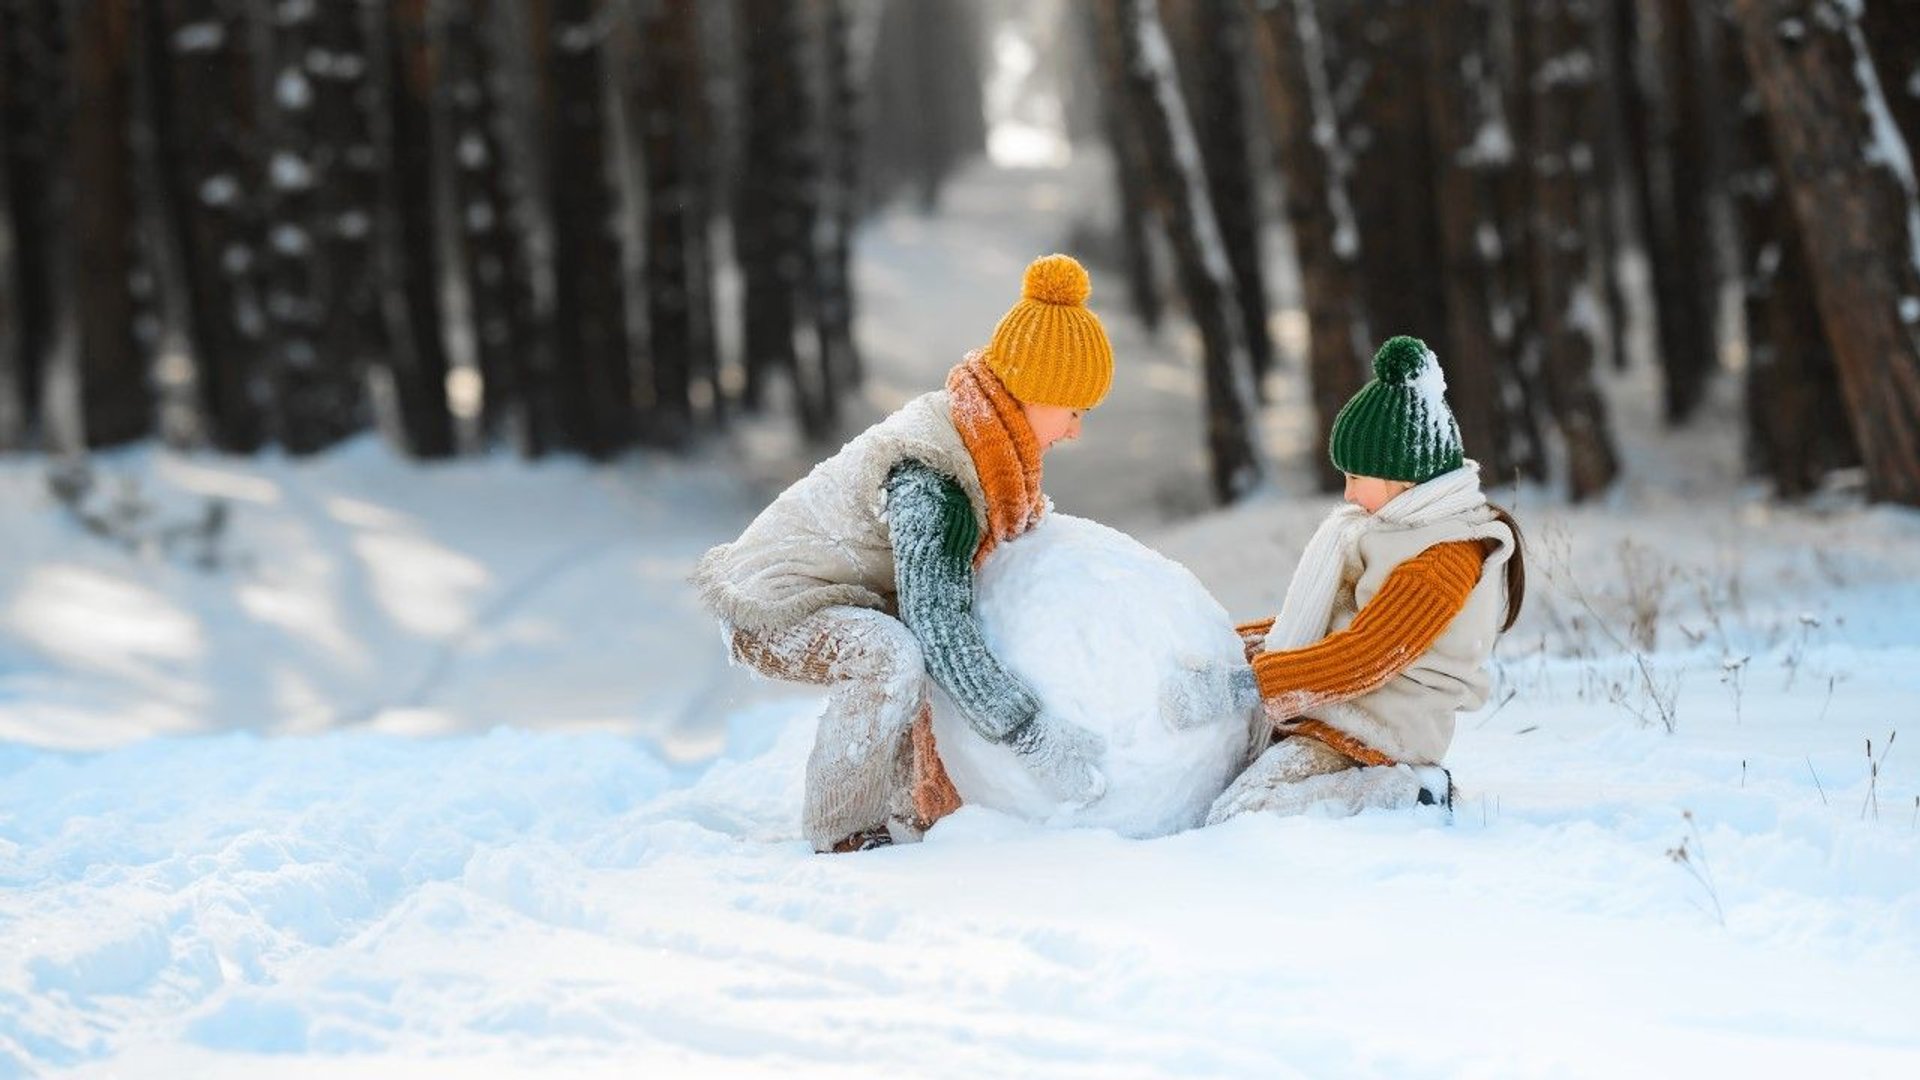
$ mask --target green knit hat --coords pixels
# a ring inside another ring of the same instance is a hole
[[[1330,438],[1330,456],[1337,469],[1354,475],[1421,483],[1462,466],[1464,457],[1459,428],[1445,398],[1446,383],[1436,356],[1420,339],[1397,335],[1382,344],[1373,361],[1375,377],[1347,402],[1335,419]]]

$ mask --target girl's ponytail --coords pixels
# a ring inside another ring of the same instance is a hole
[[[1517,622],[1524,602],[1526,587],[1526,575],[1524,561],[1524,545],[1520,527],[1510,512],[1497,504],[1488,504],[1498,519],[1511,529],[1514,540],[1514,550],[1505,567],[1507,592],[1506,603],[1506,618],[1499,631],[1504,634]]]

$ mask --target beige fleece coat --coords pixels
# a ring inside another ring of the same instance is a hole
[[[949,392],[941,390],[921,395],[856,438],[777,497],[735,541],[712,548],[699,562],[692,578],[706,607],[726,624],[744,631],[771,632],[786,629],[824,608],[841,605],[895,612],[895,570],[885,510],[884,485],[893,468],[904,460],[915,459],[960,483],[983,526],[988,519],[986,498],[973,460],[951,418]]]
[[[1485,560],[1481,577],[1464,606],[1429,649],[1379,689],[1349,701],[1319,706],[1312,716],[1400,762],[1416,765],[1440,763],[1452,741],[1457,712],[1478,710],[1485,702],[1491,685],[1487,668],[1506,608],[1505,566],[1515,550],[1514,533],[1486,507],[1428,525],[1414,528],[1377,528],[1363,533],[1348,557],[1328,633],[1344,630],[1397,566],[1439,543],[1468,540],[1492,540],[1499,545]]]

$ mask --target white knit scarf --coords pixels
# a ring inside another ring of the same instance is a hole
[[[1488,504],[1480,488],[1478,463],[1468,458],[1461,468],[1443,474],[1405,491],[1370,514],[1356,506],[1344,505],[1332,512],[1318,528],[1305,549],[1290,582],[1282,608],[1266,638],[1264,648],[1267,653],[1295,649],[1320,641],[1328,632],[1345,565],[1362,535],[1378,529],[1425,527]]]

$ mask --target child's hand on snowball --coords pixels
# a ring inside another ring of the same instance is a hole
[[[1052,796],[1066,804],[1085,806],[1098,800],[1106,791],[1106,778],[1096,764],[1105,753],[1105,741],[1097,734],[1081,726],[1043,712],[1010,734],[1006,742],[1022,759],[1028,769]]]
[[[1169,726],[1177,730],[1185,730],[1210,724],[1226,715],[1248,715],[1260,698],[1252,667],[1247,664],[1225,664],[1216,660],[1191,657],[1181,659],[1178,669],[1162,688],[1160,713]]]

